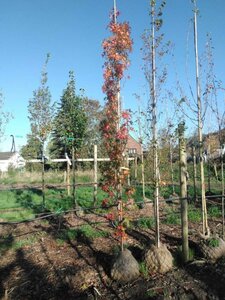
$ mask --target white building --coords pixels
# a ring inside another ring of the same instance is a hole
[[[0,172],[7,172],[9,168],[18,169],[23,168],[25,165],[25,161],[23,157],[17,152],[0,152]]]

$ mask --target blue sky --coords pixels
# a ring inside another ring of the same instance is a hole
[[[69,70],[75,70],[77,90],[83,88],[87,97],[98,100],[104,105],[104,96],[101,89],[103,83],[102,68],[103,64],[101,42],[108,36],[107,25],[109,21],[109,13],[113,5],[113,0],[10,0],[6,1],[0,0],[0,37],[1,43],[0,54],[0,87],[4,95],[5,110],[12,112],[14,118],[8,125],[3,139],[0,146],[0,150],[10,150],[10,133],[24,138],[16,138],[17,150],[25,141],[26,135],[30,129],[27,114],[27,106],[34,90],[39,86],[41,70],[47,53],[52,54],[48,67],[48,82],[53,101],[59,101],[60,97],[68,79]],[[169,79],[167,85],[176,92],[173,80],[176,67],[181,84],[186,88],[185,66],[187,55],[187,35],[191,27],[190,35],[188,70],[189,76],[194,84],[194,68],[192,28],[189,21],[192,17],[192,6],[190,0],[168,0],[164,12],[164,23],[163,30],[166,39],[172,41],[174,45],[174,63],[168,62],[169,68]],[[141,36],[144,30],[149,27],[150,22],[149,15],[149,0],[117,0],[118,9],[121,13],[119,21],[125,20],[130,22],[134,44],[133,51],[130,57],[131,63],[128,73],[131,78],[122,84],[123,107],[135,110],[137,106],[133,93],[138,93],[143,98],[143,102],[147,100],[145,82],[142,70],[142,55],[140,51],[142,44]],[[225,0],[199,0],[198,5],[200,10],[199,27],[199,52],[204,51],[207,31],[211,33],[213,40],[215,60],[215,72],[219,79],[223,80],[225,65],[224,47],[225,43]],[[221,108],[224,109],[224,99],[221,98]]]

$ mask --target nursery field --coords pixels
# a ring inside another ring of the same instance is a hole
[[[206,42],[198,33],[198,20],[201,13],[216,12],[209,19],[218,21],[220,9],[202,9],[197,0],[190,1],[192,8],[170,4],[164,18],[167,0],[157,1],[151,0],[141,14],[143,0],[138,2],[138,11],[131,2],[125,11],[127,17],[132,14],[130,21],[120,20],[120,13],[114,0],[108,24],[101,30],[105,6],[92,1],[85,6],[69,0],[66,9],[47,7],[20,7],[19,16],[9,15],[12,26],[3,26],[11,40],[16,41],[16,46],[4,42],[8,49],[20,49],[18,42],[13,36],[29,37],[29,43],[21,41],[22,45],[26,45],[26,59],[22,57],[24,51],[18,51],[20,66],[14,66],[20,73],[5,67],[9,74],[13,74],[18,85],[12,82],[13,77],[4,76],[3,87],[6,91],[6,111],[4,106],[5,96],[0,92],[0,133],[1,151],[12,151],[0,153],[0,300],[150,300],[225,300],[225,186],[224,182],[225,144],[224,84],[221,79],[216,64],[217,57],[212,28],[206,28],[211,22],[206,22],[200,28],[207,29]],[[66,55],[66,66],[62,63],[64,55],[60,55],[60,66],[47,67],[51,56],[48,52],[42,68],[39,86],[31,93],[30,89],[34,76],[20,70],[31,71],[30,64],[26,60],[32,58],[37,66],[33,49],[37,49],[39,57],[50,41],[55,64],[59,53]],[[72,66],[76,61],[77,74],[70,68],[67,84],[59,95],[60,81],[71,60]],[[101,39],[102,79],[98,75],[99,49]],[[176,17],[173,21],[179,21],[179,30],[168,22],[175,12]],[[193,43],[188,43],[191,35],[191,23],[193,23]],[[182,51],[183,35],[187,35],[186,45]],[[126,2],[118,4],[124,10]],[[20,101],[11,98],[13,92]],[[61,52],[58,47],[60,43],[63,47]],[[47,78],[53,74],[49,84]],[[224,28],[217,22],[217,28]],[[105,29],[109,31],[104,39]],[[76,42],[73,50],[73,36]],[[31,126],[28,132],[27,120]],[[78,23],[72,24],[70,18]],[[123,91],[125,83],[129,86]],[[130,73],[126,73],[131,65]]]
[[[144,259],[144,254],[154,240],[154,226],[153,207],[152,203],[147,203],[143,208],[133,205],[125,211],[127,222],[126,229],[127,237],[125,245],[132,253],[139,263],[140,275],[136,280],[127,284],[122,284],[112,280],[110,274],[112,262],[120,250],[113,223],[106,219],[106,215],[116,213],[116,206],[106,210],[102,209],[87,211],[78,216],[71,212],[65,214],[59,213],[47,218],[31,222],[16,224],[0,225],[1,236],[0,241],[0,299],[122,299],[224,299],[225,291],[225,278],[224,274],[225,258],[213,263],[203,259],[199,246],[199,233],[201,229],[201,217],[200,204],[189,204],[189,225],[190,261],[186,264],[181,264],[181,225],[179,207],[178,203],[173,204],[162,201],[160,207],[160,224],[161,240],[172,253],[174,260],[174,268],[164,275],[150,274],[147,270]],[[222,223],[220,207],[216,201],[208,207],[209,219],[209,225],[213,232],[221,235]],[[37,213],[29,200],[31,216],[17,216],[18,220],[28,217],[33,217]],[[38,203],[40,199],[36,199],[33,194],[32,197],[24,197]],[[12,216],[8,219],[15,220]],[[28,193],[28,190],[21,193]],[[84,204],[88,207],[88,203]]]
[[[151,227],[153,223],[152,219],[144,216],[152,210],[149,204],[144,209],[128,213],[139,217],[138,222],[134,220],[127,230],[128,235],[127,246],[139,262],[141,274],[139,278],[133,282],[123,285],[112,281],[110,277],[110,268],[114,255],[119,251],[118,244],[113,234],[114,230],[104,218],[93,214],[88,214],[79,218],[71,214],[59,219],[54,217],[45,221],[37,221],[32,223],[7,226],[1,226],[1,237],[0,246],[1,252],[0,275],[0,299],[130,299],[224,299],[225,285],[225,278],[224,274],[225,260],[221,260],[215,263],[208,262],[202,258],[198,250],[198,238],[196,234],[200,226],[200,222],[192,222],[190,226],[191,232],[190,236],[192,261],[185,265],[180,264],[180,254],[181,241],[179,224],[169,224],[169,220],[164,220],[161,225],[162,239],[174,255],[175,267],[165,275],[148,274],[143,258],[144,251],[148,248],[154,237],[154,233]],[[215,218],[210,220],[210,226],[216,229],[220,228],[220,220]]]

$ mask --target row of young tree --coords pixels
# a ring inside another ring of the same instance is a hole
[[[153,177],[154,199],[155,233],[155,245],[151,245],[145,257],[148,268],[152,271],[167,272],[172,266],[172,257],[165,244],[161,244],[160,235],[159,209],[160,187],[159,143],[159,104],[163,97],[163,85],[167,78],[167,71],[164,66],[160,71],[160,61],[164,55],[169,52],[168,48],[170,43],[163,43],[164,35],[161,31],[163,22],[163,10],[167,1],[162,1],[150,0],[150,6],[151,26],[144,36],[145,47],[144,48],[144,71],[147,82],[149,86],[149,101],[147,107],[147,120],[149,124],[147,127],[147,135],[152,153],[152,167]],[[209,95],[216,94],[215,78],[212,74],[212,68],[207,75],[206,86],[202,96],[201,92],[199,68],[198,40],[197,21],[198,12],[196,0],[192,0],[194,15],[193,21],[194,29],[194,46],[196,74],[196,98],[192,92],[193,101],[189,101],[188,97],[184,94],[178,80],[177,85],[182,96],[176,103],[178,109],[174,111],[174,117],[168,123],[169,127],[178,127],[180,145],[180,190],[182,218],[183,257],[185,262],[189,260],[188,239],[187,194],[187,174],[184,133],[185,129],[185,118],[188,118],[195,122],[198,132],[198,149],[200,158],[199,163],[201,187],[202,221],[202,232],[201,236],[205,242],[210,236],[210,230],[208,225],[205,189],[205,180],[203,150],[203,124],[205,116],[205,112],[203,108],[203,98],[207,106],[210,102],[208,101]],[[108,181],[105,190],[109,193],[109,197],[116,198],[118,202],[118,220],[121,220],[122,209],[121,198],[119,191],[120,187],[119,171],[123,160],[122,156],[118,157],[118,153],[121,154],[119,145],[123,144],[123,138],[119,134],[122,127],[118,126],[120,114],[118,108],[120,88],[120,81],[127,66],[129,46],[130,41],[124,39],[125,43],[122,47],[117,41],[118,31],[123,33],[122,24],[117,26],[115,15],[113,20],[109,27],[113,34],[111,40],[106,40],[106,61],[105,80],[107,100],[106,106],[114,114],[107,116],[107,127],[104,132],[106,137],[113,141],[112,136],[117,138],[116,143],[110,146],[108,152],[111,156],[113,170],[108,171],[106,175],[110,178],[112,182]],[[115,263],[112,270],[112,274],[115,279],[123,278],[125,273],[127,278],[137,276],[137,269],[134,260],[129,252],[125,252],[123,248],[123,240],[125,237],[125,231],[121,223],[117,228],[121,241],[121,255]],[[221,253],[225,253],[224,241],[218,239],[218,248],[222,249]],[[174,121],[179,120],[175,116],[178,110],[182,112],[179,122],[179,127]],[[222,197],[223,227],[224,229],[224,196]],[[208,246],[207,241],[204,245],[204,249],[209,252]],[[218,120],[224,122],[224,112],[221,119],[219,114]],[[127,26],[126,36],[129,37],[130,32]],[[114,0],[114,13],[116,16],[115,2]],[[221,192],[224,195],[224,184]],[[118,74],[118,69],[122,69],[122,72]],[[208,57],[211,63],[211,53]],[[117,191],[117,197],[112,192]],[[176,98],[170,93],[171,98]],[[128,266],[127,261],[131,262]],[[214,249],[212,252],[218,251]]]
[[[98,100],[91,100],[84,96],[82,92],[78,93],[76,89],[74,72],[70,70],[67,86],[63,91],[59,102],[52,103],[51,93],[47,83],[47,66],[50,56],[48,53],[47,58],[42,70],[40,87],[33,92],[33,97],[29,100],[28,111],[31,130],[27,137],[27,144],[21,148],[21,152],[22,156],[27,159],[43,158],[49,156],[52,158],[65,158],[65,153],[72,158],[72,148],[77,152],[82,149],[82,154],[88,156],[93,155],[91,145],[94,143],[99,143],[100,138],[99,133],[99,127],[102,117],[102,108]]]
[[[104,119],[101,118],[103,111],[97,101],[90,100],[76,92],[74,73],[70,71],[68,85],[63,92],[59,103],[52,105],[51,95],[47,82],[47,66],[50,56],[48,55],[42,71],[40,87],[33,92],[33,97],[29,102],[28,110],[31,127],[31,133],[28,137],[28,143],[21,151],[24,158],[31,158],[44,157],[44,152],[47,141],[51,157],[64,157],[65,153],[74,158],[82,147],[86,148],[87,153],[92,140],[102,142],[106,153],[110,158],[109,166],[103,170],[103,182],[102,187],[108,194],[108,199],[118,204],[118,219],[117,234],[121,239],[122,258],[114,267],[112,272],[115,278],[130,277],[132,271],[126,263],[126,255],[135,263],[133,258],[123,250],[123,242],[126,236],[125,229],[122,223],[123,205],[122,201],[121,172],[124,163],[123,152],[127,141],[130,118],[128,111],[121,112],[120,93],[120,83],[129,64],[129,54],[132,49],[129,23],[117,23],[118,13],[116,7],[116,1],[114,0],[114,8],[109,27],[111,36],[103,41],[103,56],[105,60],[104,69],[104,79],[103,90],[106,95],[106,104],[104,110]],[[159,62],[169,51],[170,43],[164,43],[164,36],[162,32],[163,18],[163,12],[166,2],[162,1],[150,0],[150,6],[151,26],[144,36],[144,72],[149,89],[149,101],[147,105],[147,130],[148,144],[152,154],[152,179],[154,190],[155,238],[155,244],[149,250],[146,255],[148,266],[153,268],[153,271],[167,271],[172,266],[172,257],[165,245],[160,241],[159,212],[160,183],[159,142],[159,104],[163,97],[163,85],[167,78],[167,70],[163,66],[160,70]],[[203,125],[206,113],[203,107],[203,98],[205,103],[215,113],[219,132],[224,128],[224,112],[221,113],[218,107],[217,94],[221,87],[213,73],[212,48],[208,42],[208,50],[209,72],[207,76],[205,89],[200,89],[197,18],[198,12],[196,0],[192,0],[194,7],[194,41],[196,76],[196,97],[191,89],[193,101],[189,101],[188,97],[184,94],[179,81],[177,81],[177,89],[181,95],[177,101],[171,92],[167,93],[176,105],[174,115],[181,111],[181,119],[171,116],[167,123],[168,130],[169,148],[172,148],[172,132],[177,126],[175,122],[188,118],[195,122],[198,133],[198,146],[200,161],[201,197],[202,207],[202,238],[208,238],[210,233],[207,220],[203,152]],[[184,122],[178,125],[180,137],[180,154],[182,161],[180,168],[181,188],[181,198],[187,200],[186,187],[185,161]],[[188,261],[187,212],[187,202],[182,202],[184,254],[184,260]],[[224,197],[222,203],[224,217]],[[220,134],[220,144],[222,144],[222,135]],[[139,271],[134,271],[135,277]],[[126,266],[129,269],[126,273]],[[224,195],[224,185],[222,193]]]

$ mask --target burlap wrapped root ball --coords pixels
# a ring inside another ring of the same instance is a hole
[[[215,261],[224,256],[225,256],[225,241],[222,239],[218,237],[212,237],[210,238],[209,238],[201,240],[200,245],[199,243],[200,250],[205,258],[208,260],[213,261]]]
[[[156,273],[163,274],[167,272],[173,268],[173,259],[172,255],[165,245],[164,244],[160,244],[159,248],[154,245],[152,245],[145,255],[145,260],[149,273]]]
[[[122,283],[126,283],[135,280],[139,275],[139,264],[128,249],[126,249],[122,251],[121,252],[114,263],[112,267],[111,274],[112,279],[113,279]]]

